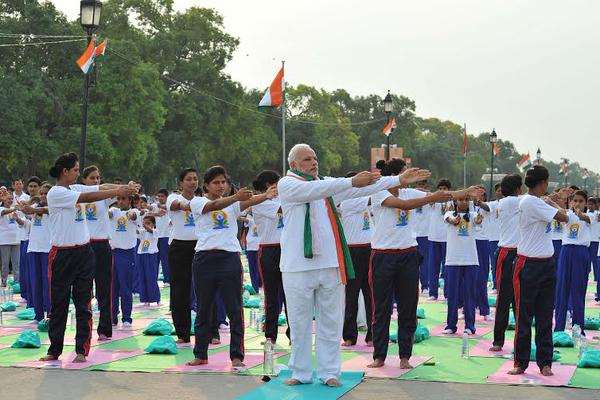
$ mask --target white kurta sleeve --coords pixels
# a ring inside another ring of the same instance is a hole
[[[390,188],[400,185],[400,178],[397,176],[385,176],[380,179],[375,183],[371,185],[359,188],[351,187],[345,190],[334,195],[334,200],[336,204],[344,200],[366,196],[370,196],[371,195]]]
[[[289,176],[281,179],[278,183],[278,191],[282,203],[293,204],[301,204],[326,198],[332,196],[341,191],[351,188],[352,186],[351,178],[338,178],[322,180],[308,181],[303,181]]]

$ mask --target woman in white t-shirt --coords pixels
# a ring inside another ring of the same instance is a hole
[[[137,249],[140,277],[140,301],[148,306],[151,303],[155,303],[160,307],[160,292],[157,281],[158,277],[158,268],[159,264],[158,253],[158,243],[159,233],[156,227],[156,221],[154,216],[148,215],[144,215],[142,222],[142,230],[140,233],[140,242]]]
[[[20,242],[20,230],[19,226],[25,224],[20,214],[19,207],[15,203],[14,197],[9,193],[2,200],[2,206],[0,206],[0,243],[1,265],[1,271],[2,287],[6,287],[9,270],[9,264],[12,264],[14,282],[19,284]]]
[[[446,252],[446,228],[444,220],[444,216],[452,207],[452,202],[443,201],[431,204],[429,212],[430,216],[429,232],[428,237],[429,242],[428,265],[429,287],[429,300],[437,300],[439,287],[440,269],[444,269],[444,263]],[[446,179],[441,179],[438,183],[436,187],[438,191],[448,191],[452,188],[450,181]],[[444,284],[444,297],[447,297],[447,288]],[[445,272],[441,272],[444,279],[445,279]]]
[[[551,235],[546,226],[554,219],[566,223],[569,219],[564,209],[560,208],[551,198],[543,197],[548,187],[549,172],[544,166],[537,165],[526,172],[525,183],[530,192],[522,197],[519,204],[520,215],[519,222],[520,238],[517,248],[518,257],[514,269],[514,285],[516,304],[516,333],[514,350],[515,354],[514,368],[507,373],[512,375],[523,374],[529,365],[531,346],[531,325],[534,315],[536,322],[536,361],[542,375],[547,376],[553,375],[551,368],[553,352],[552,322],[556,285],[556,270],[553,257],[554,248]],[[558,194],[564,198],[572,191],[563,189]]]
[[[389,329],[392,306],[395,297],[397,302],[398,324],[397,334],[401,369],[413,368],[408,361],[412,355],[413,338],[417,325],[416,311],[418,302],[419,284],[419,268],[421,257],[417,249],[417,244],[412,215],[414,209],[433,202],[446,201],[452,198],[452,194],[444,192],[437,192],[430,195],[415,189],[402,189],[397,187],[381,191],[371,196],[375,224],[371,240],[371,258],[369,270],[369,277],[373,308],[373,362],[367,367],[378,368],[385,364],[389,341]],[[381,171],[382,176],[398,176],[407,168],[403,159],[392,159],[387,162],[379,162],[377,166]]]
[[[199,365],[208,363],[208,347],[210,340],[210,326],[218,290],[230,320],[230,359],[234,367],[243,366],[244,350],[244,331],[242,297],[243,276],[240,255],[241,248],[237,235],[237,221],[242,211],[269,198],[276,197],[277,191],[275,187],[263,194],[254,196],[250,190],[243,188],[232,196],[223,198],[227,183],[227,173],[222,166],[213,166],[206,171],[203,178],[206,192],[205,197],[194,198],[189,205],[197,225],[196,229],[197,241],[193,263],[193,269],[197,308],[195,331],[194,359],[188,365]]]
[[[246,220],[243,226],[246,228],[245,243],[245,251],[248,262],[249,271],[251,280],[251,285],[257,294],[262,284],[258,264],[259,235],[257,226],[251,213],[245,215]]]
[[[469,197],[459,197],[454,204],[454,211],[447,212],[443,217],[447,225],[447,245],[445,267],[447,272],[445,284],[448,288],[448,295],[447,322],[444,332],[446,334],[454,334],[457,330],[459,298],[462,293],[465,326],[464,333],[471,335],[475,333],[475,319],[476,291],[479,263],[475,234],[476,227],[482,223],[484,215],[469,211]]]
[[[57,184],[49,190],[47,197],[52,248],[49,257],[49,263],[51,308],[48,334],[51,343],[46,357],[41,357],[41,361],[57,360],[63,350],[64,334],[71,294],[76,309],[77,323],[75,351],[77,355],[72,362],[85,362],[90,346],[92,320],[91,305],[95,257],[89,243],[90,237],[82,204],[94,202],[121,195],[127,196],[138,191],[137,185],[122,186],[118,185],[94,186],[90,192],[78,192],[70,189],[70,185],[74,184],[79,176],[78,156],[74,153],[68,153],[59,157],[50,171],[50,176],[57,178]]]
[[[570,209],[567,213],[569,219],[566,224],[562,242],[562,248],[557,269],[555,325],[554,331],[565,331],[567,309],[572,305],[572,324],[579,325],[584,335],[585,305],[586,293],[590,269],[589,245],[591,240],[592,220],[588,214],[586,208],[588,197],[586,191],[576,191],[569,203]]]

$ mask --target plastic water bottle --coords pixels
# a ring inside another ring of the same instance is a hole
[[[76,323],[75,324],[76,318],[74,307],[70,307],[69,311],[70,317],[70,328],[72,329],[75,327]]]
[[[582,338],[582,339],[580,342],[578,357],[578,360],[581,360],[584,354],[587,349],[587,342],[586,340]]]
[[[7,302],[6,295],[6,288],[0,288],[0,303],[3,304]]]
[[[468,359],[469,357],[469,350],[468,333],[466,332],[463,333],[462,343],[461,354],[462,358]]]
[[[9,295],[9,299],[10,301],[14,301],[14,290],[12,286],[11,285],[8,289]]]
[[[571,311],[567,311],[566,322],[566,327],[565,327],[567,330],[572,328],[572,316],[570,312]]]
[[[575,347],[579,349],[581,345],[582,339],[581,335],[582,331],[579,325],[575,324],[574,326],[573,324],[572,335]]]
[[[263,375],[274,375],[274,344],[270,338],[267,338],[264,345]]]
[[[255,317],[255,313],[253,309],[250,310],[249,319],[249,327],[254,327],[255,321],[254,323]]]
[[[3,321],[3,311],[4,310],[0,309],[0,326],[3,326],[4,322]]]

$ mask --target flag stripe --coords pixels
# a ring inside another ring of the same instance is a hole
[[[95,42],[93,38],[90,42],[88,47],[81,57],[77,60],[77,64],[84,73],[87,73],[92,64],[93,64],[95,52]]]
[[[282,67],[279,71],[275,78],[268,89],[266,90],[265,94],[259,103],[259,107],[280,107],[283,103],[285,83],[284,76],[284,68]]]

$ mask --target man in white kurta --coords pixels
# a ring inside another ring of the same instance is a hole
[[[285,383],[292,385],[312,382],[312,323],[314,314],[316,318],[316,342],[317,378],[329,386],[340,386],[341,355],[340,351],[344,314],[344,288],[340,272],[335,236],[326,203],[327,197],[334,197],[335,204],[346,199],[369,195],[398,185],[411,183],[429,175],[429,171],[410,169],[403,175],[380,178],[379,174],[363,172],[351,178],[330,178],[323,180],[307,180],[293,171],[316,178],[318,174],[318,162],[314,152],[308,145],[298,144],[291,149],[288,158],[290,172],[277,183],[285,222],[281,238],[281,258],[280,265],[291,332],[292,352],[289,364],[293,376]],[[312,234],[313,258],[306,258],[304,252],[304,233],[307,204],[310,203],[310,222]]]

